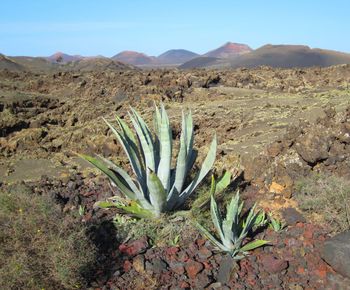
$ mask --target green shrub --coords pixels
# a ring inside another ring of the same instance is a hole
[[[126,123],[117,117],[119,130],[115,129],[110,123],[105,121],[123,147],[125,152],[129,159],[135,178],[130,177],[126,171],[102,157],[96,158],[85,155],[81,156],[108,176],[111,181],[128,199],[124,200],[118,196],[114,197],[112,202],[98,202],[99,207],[117,207],[136,216],[145,218],[158,217],[164,212],[172,211],[180,207],[193,192],[210,170],[215,160],[216,154],[216,137],[212,142],[210,148],[201,168],[194,177],[193,181],[186,186],[185,182],[196,160],[197,152],[193,147],[194,137],[194,131],[191,113],[182,115],[182,129],[178,156],[175,168],[172,168],[172,130],[167,113],[162,105],[160,111],[156,106],[154,118],[154,127],[155,134],[152,134],[150,129],[145,122],[135,110],[131,108],[129,115],[136,133],[136,137]]]
[[[0,289],[74,289],[86,286],[86,277],[89,273],[89,268],[93,265],[95,258],[95,248],[85,234],[85,230],[80,224],[75,224],[63,217],[60,209],[51,199],[28,192],[20,188],[12,190],[0,190]]]
[[[318,214],[329,227],[332,233],[338,233],[350,229],[350,182],[344,178],[333,175],[319,174],[315,173],[296,182],[296,198],[301,209],[307,212]]]

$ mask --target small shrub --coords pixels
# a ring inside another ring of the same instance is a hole
[[[0,190],[0,289],[78,289],[86,286],[86,275],[89,275],[89,268],[94,264],[95,256],[95,248],[89,240],[85,233],[85,229],[80,224],[75,224],[65,218],[58,207],[51,199],[18,189],[19,190]]]
[[[332,233],[338,233],[350,229],[350,181],[334,175],[318,174],[314,173],[308,177],[299,180],[296,184],[296,192],[297,190],[296,198],[301,209],[310,213],[317,213],[330,228]]]

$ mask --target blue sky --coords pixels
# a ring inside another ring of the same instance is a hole
[[[349,17],[350,1],[346,0],[260,0],[241,1],[231,0],[201,1],[181,0],[171,1],[149,0],[94,0],[2,0],[0,16],[0,52],[9,55],[26,55],[39,56],[50,55],[57,51],[62,51],[72,54],[112,56],[123,50],[136,50],[152,55],[157,55],[169,49],[176,48],[188,49],[201,54],[228,41],[246,43],[255,49],[267,43],[278,44],[284,43],[293,44],[305,44],[310,46],[350,52],[350,22]]]

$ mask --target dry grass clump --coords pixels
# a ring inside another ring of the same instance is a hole
[[[338,233],[350,229],[350,182],[344,178],[333,175],[319,174],[315,173],[308,177],[298,180],[296,188],[298,193],[296,197],[299,203],[300,208],[311,213],[316,213],[321,216],[325,223],[330,226],[332,233]]]
[[[47,197],[36,195],[21,188],[16,188],[11,190],[0,189],[0,289],[69,289],[84,288],[89,270],[95,259],[95,249],[86,235],[85,230],[82,226],[71,221],[64,217],[57,205]]]

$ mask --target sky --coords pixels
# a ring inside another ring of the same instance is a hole
[[[47,56],[59,51],[71,54],[79,54],[87,56],[97,55],[112,56],[123,50],[133,50],[156,56],[167,50],[183,48],[199,53],[204,53],[220,46],[229,41],[248,44],[254,49],[266,44],[304,44],[314,48],[322,48],[350,52],[350,0],[248,0],[244,1],[230,0],[186,0],[167,1],[155,0],[40,0],[1,0],[0,21],[0,53],[9,55]]]

